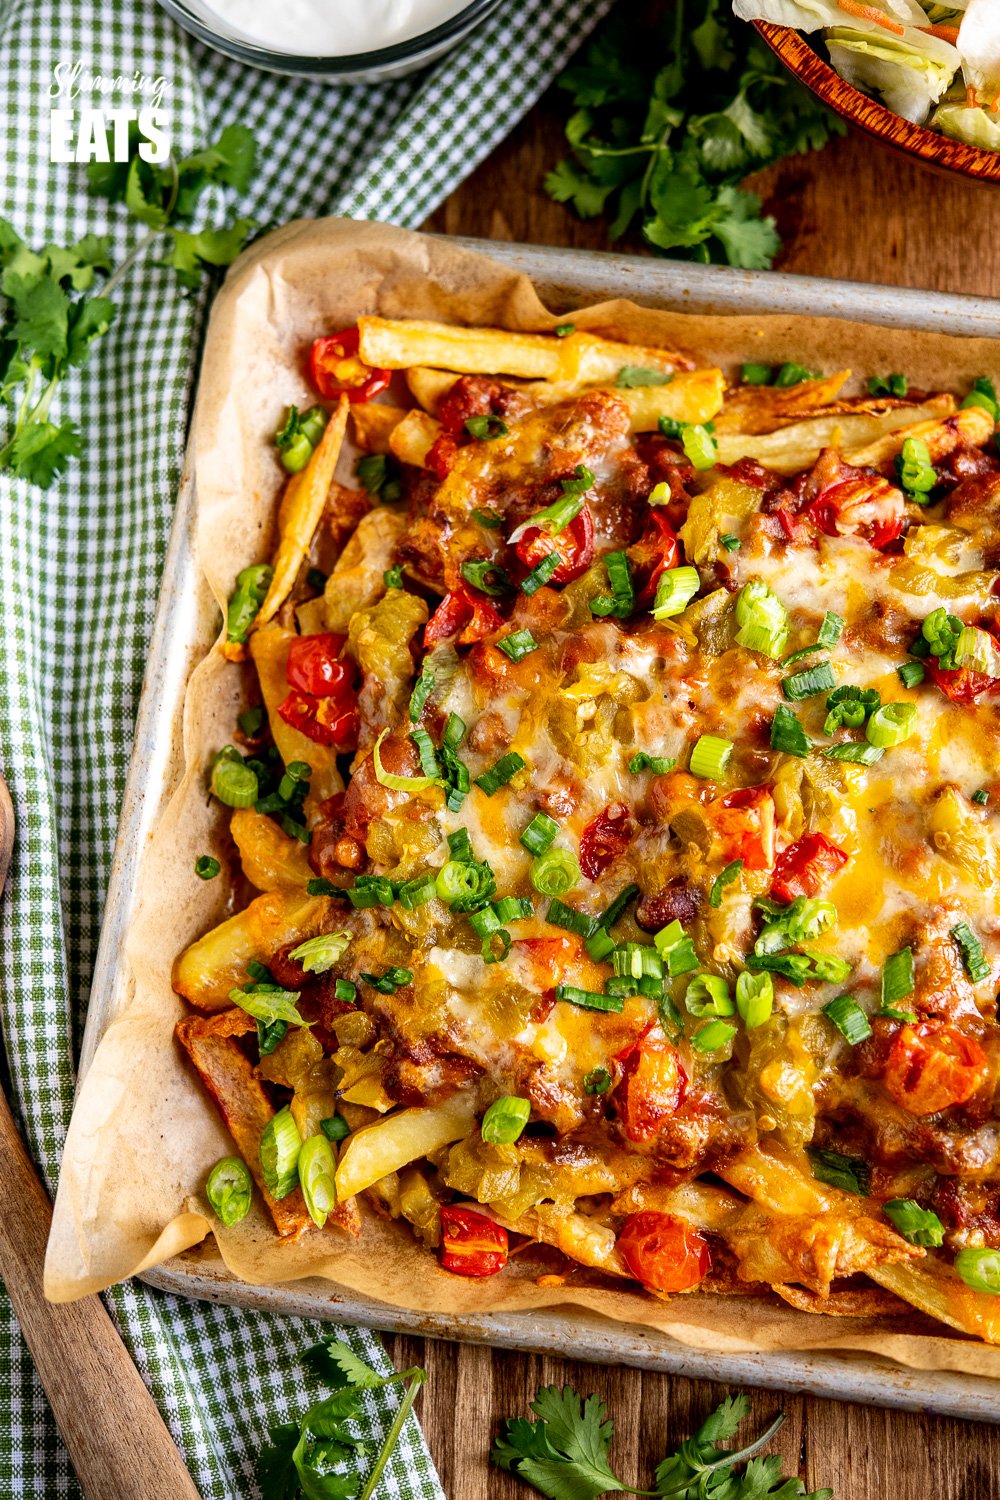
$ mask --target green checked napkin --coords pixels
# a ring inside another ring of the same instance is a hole
[[[0,478],[0,757],[19,815],[19,840],[0,920],[0,1000],[12,1092],[26,1136],[52,1190],[72,1101],[74,1073],[143,669],[181,462],[206,306],[206,295],[185,296],[173,276],[147,255],[119,288],[117,320],[86,368],[66,381],[57,418],[73,417],[84,435],[85,454],[50,492]],[[117,263],[145,231],[122,210],[86,194],[84,168],[49,163],[48,131],[53,67],[80,61],[86,73],[163,75],[177,155],[205,143],[231,122],[250,124],[260,151],[253,188],[241,202],[202,199],[206,222],[244,212],[261,223],[326,212],[417,225],[525,112],[602,14],[611,0],[508,0],[452,57],[413,77],[380,86],[324,88],[246,69],[193,42],[150,0],[0,0],[0,209],[31,244],[73,241],[88,231],[111,234]],[[135,1283],[116,1288],[107,1298],[115,1321],[207,1500],[254,1496],[253,1462],[269,1425],[303,1409],[310,1398],[297,1358],[323,1331],[320,1325],[174,1299]],[[79,1493],[12,1313],[0,1303],[0,1495],[50,1497]],[[442,1493],[417,1425],[411,1418],[378,1494],[383,1497],[435,1497]],[[370,1441],[377,1448],[396,1408],[397,1394],[369,1393]],[[365,1360],[387,1369],[381,1345],[367,1332],[337,1330]]]

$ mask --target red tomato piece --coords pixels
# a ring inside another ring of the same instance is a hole
[[[634,826],[627,807],[620,803],[611,803],[584,828],[580,843],[580,864],[582,872],[590,880],[596,879],[620,856],[631,840],[634,830]]]
[[[629,555],[637,574],[636,598],[638,606],[646,606],[652,602],[660,576],[666,571],[675,567],[679,560],[679,548],[676,534],[665,512],[660,508],[651,508],[646,528],[639,539],[629,551]]]
[[[451,471],[459,452],[459,444],[455,437],[446,432],[442,432],[437,437],[426,454],[425,463],[428,470],[439,480],[443,481]]]
[[[926,1022],[913,1025],[904,1025],[895,1039],[886,1064],[884,1079],[887,1090],[895,1102],[912,1114],[919,1116],[929,1115],[968,1101],[988,1079],[990,1070],[986,1055],[978,1042],[953,1026],[942,1023]]]
[[[440,1261],[442,1268],[454,1274],[471,1277],[484,1277],[493,1275],[504,1269],[508,1258],[508,1236],[506,1230],[483,1214],[463,1205],[444,1205],[441,1210],[442,1240]]]
[[[700,1231],[678,1216],[654,1211],[645,1211],[629,1216],[618,1237],[617,1247],[631,1275],[651,1290],[663,1293],[678,1293],[692,1289],[702,1281],[710,1269],[711,1259],[708,1243]]]
[[[310,379],[322,398],[330,400],[346,395],[352,404],[367,402],[388,387],[392,371],[368,366],[359,358],[359,332],[355,326],[315,340],[311,348],[309,362]]]
[[[333,697],[318,697],[293,689],[278,707],[278,712],[284,721],[316,743],[332,746],[341,751],[356,749],[359,723],[356,707],[346,707]]]
[[[518,948],[529,954],[541,988],[551,988],[563,981],[571,968],[580,958],[580,940],[566,936],[551,938],[529,938],[518,940]]]
[[[346,637],[338,634],[323,633],[295,638],[289,650],[286,674],[289,685],[315,697],[337,697],[342,699],[350,696],[355,673],[353,664],[338,659]]]
[[[594,532],[593,519],[588,506],[584,505],[580,512],[568,525],[554,535],[539,527],[529,527],[516,542],[516,554],[527,570],[533,569],[551,553],[556,552],[561,560],[548,581],[553,584],[561,584],[571,581],[581,575],[594,559]]]
[[[471,644],[482,640],[503,624],[503,619],[485,599],[461,587],[446,595],[425,627],[423,645],[427,648],[457,634],[460,644]]]
[[[723,845],[723,855],[727,862],[741,859],[746,870],[765,870],[773,867],[775,860],[775,809],[771,788],[765,786],[741,789],[728,794],[711,806],[715,830]]]
[[[618,1077],[614,1090],[616,1105],[628,1139],[639,1142],[647,1141],[657,1134],[667,1119],[675,1114],[683,1102],[687,1085],[687,1076],[677,1052],[656,1026],[648,1030],[629,1048],[617,1057]]]
[[[882,549],[896,539],[901,533],[905,512],[905,503],[901,492],[882,477],[854,471],[852,477],[841,479],[821,492],[809,507],[808,516],[817,529],[830,536],[847,535],[860,535],[865,537],[873,548]]]
[[[984,692],[997,685],[997,679],[965,667],[950,669],[942,669],[933,658],[929,658],[925,663],[929,677],[953,703],[966,705],[972,703]]]
[[[775,863],[771,894],[777,901],[790,902],[798,896],[814,896],[826,880],[842,868],[848,861],[849,856],[842,848],[821,833],[804,835],[779,854]]]

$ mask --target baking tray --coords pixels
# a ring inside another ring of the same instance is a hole
[[[990,1379],[947,1372],[911,1370],[867,1353],[776,1352],[763,1354],[719,1354],[690,1348],[654,1329],[613,1322],[583,1309],[454,1316],[406,1310],[340,1291],[332,1282],[312,1278],[274,1287],[251,1287],[230,1275],[209,1243],[144,1274],[142,1280],[175,1294],[277,1312],[641,1368],[730,1383],[824,1395],[830,1398],[1000,1422],[1000,1392]],[[604,254],[470,240],[456,242],[530,276],[546,305],[559,312],[621,295],[646,305],[702,313],[826,315],[900,328],[1000,339],[1000,303],[989,299]],[[123,942],[134,915],[136,879],[142,852],[182,774],[178,723],[190,671],[214,639],[214,608],[206,609],[206,588],[195,560],[193,476],[184,468],[153,631],[95,969],[80,1066],[82,1078],[106,1029],[130,1002],[130,981],[122,961]]]

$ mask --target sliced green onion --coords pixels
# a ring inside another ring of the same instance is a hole
[[[771,728],[770,743],[772,749],[802,758],[807,757],[812,747],[812,743],[794,712],[784,704],[779,704],[776,708]]]
[[[341,979],[336,979],[334,989],[335,999],[343,1003],[355,1004],[357,997],[357,985],[352,981]]]
[[[664,973],[663,958],[652,944],[630,942],[615,948],[613,955],[613,966],[616,977],[630,977],[638,979],[644,976],[662,978]]]
[[[342,897],[346,895],[346,890],[323,877],[313,877],[307,883],[307,893],[312,896],[337,896]]]
[[[488,906],[480,910],[470,913],[468,917],[469,925],[478,936],[482,938],[500,930],[502,926],[502,922],[492,906]]]
[[[384,571],[383,576],[383,582],[387,590],[400,590],[403,586],[403,575],[401,566],[397,564]]]
[[[810,371],[801,365],[793,362],[787,362],[780,367],[774,379],[774,385],[779,388],[787,388],[819,377],[815,373]]]
[[[612,927],[620,918],[628,907],[641,893],[639,887],[633,882],[624,887],[597,918],[597,925],[606,929]]]
[[[787,611],[778,597],[761,580],[750,580],[741,591],[736,602],[737,643],[749,649],[776,659],[782,655],[787,639],[789,624]]]
[[[730,1044],[737,1032],[737,1027],[720,1019],[710,1021],[691,1036],[691,1044],[698,1052],[707,1053],[721,1050]]]
[[[607,571],[612,593],[595,597],[590,603],[591,612],[599,617],[626,618],[634,609],[635,597],[630,564],[627,554],[623,551],[614,551],[606,554],[603,560]]]
[[[695,744],[690,755],[689,768],[691,774],[703,779],[717,781],[721,780],[730,761],[734,747],[732,741],[711,735],[702,735]]]
[[[493,767],[474,779],[476,785],[488,796],[493,796],[500,788],[508,783],[517,773],[525,768],[527,763],[518,752],[509,752],[496,762]]]
[[[887,958],[883,966],[881,982],[881,1003],[883,1008],[893,1006],[913,993],[914,989],[914,969],[912,948],[906,947]]]
[[[257,774],[242,758],[234,746],[226,746],[216,755],[211,774],[211,791],[224,805],[234,808],[244,808],[253,806],[259,798],[259,784]]]
[[[781,684],[783,693],[786,699],[791,702],[801,701],[823,692],[828,692],[836,687],[836,680],[829,662],[824,662],[807,670],[784,677]]]
[[[962,621],[947,611],[943,607],[939,607],[926,617],[922,625],[921,636],[926,642],[931,653],[938,658],[939,665],[948,670],[954,663],[954,653],[959,639],[965,627]]]
[[[503,517],[498,513],[487,508],[477,507],[470,512],[471,519],[486,528],[492,530],[499,529],[503,523]]]
[[[518,662],[537,648],[538,644],[529,630],[525,629],[510,634],[497,642],[497,647],[513,662]]]
[[[893,373],[886,377],[875,376],[870,378],[867,383],[867,388],[870,394],[877,396],[891,395],[895,397],[902,398],[906,396],[908,389],[908,381],[905,375],[898,373]]]
[[[599,1065],[585,1075],[583,1083],[585,1093],[592,1096],[603,1094],[609,1090],[613,1081],[611,1072],[605,1067]]]
[[[546,914],[546,921],[563,929],[585,938],[591,935],[594,928],[593,918],[587,914],[565,904],[555,896],[550,901]]]
[[[387,877],[366,875],[357,877],[354,884],[347,892],[352,906],[356,909],[368,909],[378,905],[390,907],[395,899],[395,889],[392,883]]]
[[[558,500],[531,516],[511,533],[507,540],[509,545],[513,545],[530,529],[537,528],[545,531],[550,535],[556,535],[572,522],[582,511],[587,491],[593,486],[596,478],[590,469],[581,464],[576,467],[572,478],[561,481],[562,495]]]
[[[456,713],[450,712],[446,721],[442,736],[442,746],[456,748],[460,745],[466,734],[466,725],[463,719]]]
[[[725,533],[720,536],[719,540],[722,547],[729,552],[734,552],[740,549],[742,544],[739,538],[731,533]]]
[[[718,461],[718,450],[712,423],[704,424],[681,424],[681,442],[685,454],[696,470],[702,471],[712,467]]]
[[[791,942],[796,943],[813,940],[837,923],[838,915],[835,905],[831,901],[815,898],[797,897],[780,916],[778,923],[788,935]]]
[[[346,1119],[341,1114],[334,1114],[333,1116],[320,1121],[320,1128],[328,1140],[335,1143],[342,1141],[350,1134],[350,1127]]]
[[[467,863],[475,863],[475,858],[468,829],[462,826],[446,836],[451,858],[456,861]]]
[[[853,1047],[873,1034],[866,1014],[850,995],[840,995],[822,1007],[823,1013]]]
[[[307,1023],[296,1008],[301,992],[285,990],[272,982],[264,982],[230,990],[229,995],[231,1002],[267,1026],[279,1021],[304,1027]]]
[[[372,753],[373,767],[377,781],[388,788],[403,791],[418,791],[440,784],[440,778],[433,775],[425,775],[417,777],[397,775],[386,771],[381,760],[380,749],[382,743],[390,731],[388,727],[381,731],[373,746]]]
[[[328,1214],[336,1207],[336,1194],[335,1181],[336,1163],[331,1144],[324,1134],[309,1137],[302,1145],[298,1162],[298,1177],[307,1209],[314,1223],[320,1228],[324,1227]]]
[[[253,1180],[250,1172],[244,1161],[236,1156],[228,1156],[216,1163],[208,1177],[205,1188],[206,1196],[213,1211],[225,1227],[231,1227],[246,1217],[252,1203]]]
[[[882,703],[880,694],[877,689],[861,688],[851,683],[833,690],[828,697],[826,706],[829,711],[824,723],[824,733],[832,736],[840,727],[859,728],[864,724],[870,715]]]
[[[973,803],[984,806],[988,804],[989,800],[989,792],[984,789],[979,789],[971,794],[971,799]]]
[[[994,638],[988,631],[974,626],[964,626],[959,636],[954,649],[954,662],[957,667],[966,667],[994,678],[1000,677],[1000,651]]]
[[[826,611],[817,636],[817,645],[826,649],[831,649],[839,642],[845,623],[844,618],[834,611]]]
[[[368,454],[359,458],[355,466],[355,473],[365,490],[383,503],[393,503],[401,498],[402,486],[398,468],[393,459],[387,454]]]
[[[411,722],[415,723],[419,721],[423,709],[435,685],[435,677],[433,672],[425,665],[417,679],[409,701],[409,717]]]
[[[531,1105],[528,1099],[515,1096],[505,1096],[494,1101],[485,1112],[481,1125],[481,1136],[483,1141],[489,1144],[508,1145],[515,1143],[521,1135],[530,1117]]]
[[[528,852],[534,855],[541,855],[549,848],[559,832],[559,825],[545,813],[536,813],[522,832],[519,841]]]
[[[194,869],[197,876],[201,879],[206,881],[215,878],[221,871],[221,863],[212,856],[202,855],[196,859]]]
[[[256,564],[243,569],[237,576],[234,591],[228,604],[226,624],[226,641],[235,644],[244,644],[270,586],[273,576],[273,568],[267,564]]]
[[[823,756],[828,759],[870,766],[877,762],[885,752],[882,748],[865,742],[836,744],[823,750]]]
[[[755,362],[741,364],[741,378],[743,383],[753,385],[768,385],[772,382],[773,368],[766,364]]]
[[[530,597],[544,585],[548,583],[559,566],[561,560],[559,553],[554,550],[544,557],[526,576],[521,583],[520,587],[523,594]]]
[[[540,894],[547,896],[562,896],[575,887],[580,878],[580,866],[575,856],[568,849],[550,848],[534,859],[530,872],[531,883]]]
[[[485,964],[491,964],[505,961],[510,951],[512,944],[511,934],[505,928],[499,928],[482,939],[481,956]]]
[[[656,594],[651,613],[655,619],[661,620],[681,615],[700,587],[700,578],[696,568],[688,566],[671,568],[661,574],[657,585]]]
[[[412,983],[413,974],[410,970],[397,966],[392,966],[381,975],[376,975],[370,972],[360,971],[359,978],[382,994],[394,994],[400,987]]]
[[[259,735],[266,723],[266,711],[260,703],[246,709],[238,715],[237,723],[242,733],[249,739],[254,739]]]
[[[672,498],[671,490],[668,481],[660,480],[653,488],[647,498],[647,506],[655,507],[668,504]]]
[[[741,972],[737,979],[736,994],[736,1007],[748,1030],[754,1029],[767,1021],[772,1014],[774,997],[773,981],[769,973],[759,973]]]
[[[743,870],[743,859],[738,859],[728,864],[713,881],[710,889],[709,903],[712,908],[718,909],[721,905],[723,892],[726,886],[735,881]]]
[[[493,911],[502,925],[512,921],[530,919],[534,914],[534,908],[531,899],[527,897],[508,896],[493,904]]]
[[[821,982],[832,983],[841,983],[848,979],[852,971],[852,964],[836,955],[805,949],[805,956],[810,960],[812,967],[811,977]]]
[[[474,912],[489,903],[495,891],[495,880],[489,863],[451,860],[443,866],[436,879],[436,889],[438,897],[456,912]]]
[[[259,1056],[262,1058],[273,1053],[284,1038],[288,1030],[288,1023],[284,1021],[277,1021],[269,1023],[257,1020],[257,1036]]]
[[[868,743],[882,750],[896,746],[911,737],[916,726],[917,716],[917,709],[915,704],[907,702],[891,702],[875,710],[872,714],[866,726],[865,732]]]
[[[614,939],[605,927],[599,926],[586,940],[585,946],[589,956],[596,962],[601,962],[605,960],[614,952],[616,945]]]
[[[466,560],[461,565],[460,571],[464,580],[481,592],[492,597],[499,597],[510,591],[511,585],[506,573],[502,567],[488,560],[482,559]]]
[[[482,414],[473,416],[465,420],[464,427],[469,436],[475,439],[489,441],[508,435],[508,428],[504,421],[496,414]]]
[[[351,942],[351,932],[343,931],[318,936],[308,940],[298,946],[288,954],[291,959],[300,962],[305,973],[325,973],[341,958]]]
[[[950,936],[959,948],[966,973],[973,983],[978,983],[990,976],[991,966],[985,958],[981,942],[968,923],[962,922],[950,929]]]
[[[975,381],[972,389],[963,400],[962,409],[972,406],[981,406],[990,412],[995,425],[1000,418],[1000,400],[993,382],[985,377],[978,377]]]
[[[575,324],[571,322],[565,322],[555,327],[554,332],[556,337],[563,338],[571,335],[576,332]]]
[[[645,752],[639,751],[628,761],[628,769],[631,774],[638,774],[647,770],[659,775],[667,774],[674,769],[677,761],[673,758],[667,758],[651,756]]]
[[[733,1016],[736,1012],[736,1007],[731,996],[728,984],[721,976],[700,973],[691,978],[684,999],[684,1004],[690,1014],[697,1017],[716,1016]]]
[[[557,1000],[564,1000],[585,1009],[619,1014],[624,1008],[624,997],[587,990],[567,984],[560,984],[555,987],[554,993]]]
[[[658,387],[668,384],[673,378],[671,374],[645,367],[626,365],[621,368],[616,379],[616,385],[620,388]]]
[[[814,1177],[821,1182],[866,1197],[869,1190],[869,1166],[863,1159],[850,1157],[831,1150],[807,1147],[807,1152]]]
[[[903,685],[908,688],[913,688],[919,685],[925,680],[926,670],[924,663],[918,660],[904,663],[897,667],[897,673]]]
[[[273,1198],[280,1199],[288,1195],[298,1184],[297,1164],[302,1145],[301,1136],[289,1107],[285,1106],[269,1120],[262,1133],[260,1144],[260,1164],[266,1188]]]
[[[955,1269],[965,1284],[975,1291],[990,1295],[1000,1294],[1000,1249],[982,1247],[984,1248],[963,1248],[957,1252],[954,1262]]]
[[[896,460],[897,473],[903,489],[919,503],[927,503],[926,498],[937,482],[937,477],[931,461],[931,457],[927,444],[922,439],[910,437],[904,440],[901,451]]]
[[[699,962],[691,939],[684,931],[679,922],[673,921],[654,935],[654,947],[666,959],[669,977],[673,978],[678,977],[699,967]]]
[[[406,910],[414,910],[425,904],[436,895],[436,883],[434,875],[429,872],[402,883],[399,888],[397,898],[401,906]]]
[[[927,1248],[936,1248],[942,1246],[944,1239],[944,1226],[937,1214],[918,1205],[913,1199],[890,1199],[882,1205],[883,1211],[900,1234],[910,1243]]]
[[[428,731],[422,727],[417,726],[412,731],[410,736],[418,752],[422,771],[424,775],[434,780],[438,780],[440,776],[440,768],[436,751]]]

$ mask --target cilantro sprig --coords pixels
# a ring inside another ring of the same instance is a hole
[[[844,133],[844,126],[785,72],[746,24],[733,21],[723,0],[676,0],[674,9],[652,30],[620,16],[606,25],[588,47],[583,59],[559,80],[576,107],[565,128],[573,157],[559,163],[546,177],[546,190],[557,201],[571,204],[582,218],[608,216],[610,239],[619,239],[638,218],[646,241],[658,249],[702,261],[726,261],[740,267],[769,268],[781,244],[774,219],[763,215],[760,198],[739,185],[745,177],[784,157],[823,146],[833,133]]]
[[[340,1341],[332,1340],[314,1347],[306,1356],[310,1367],[336,1389],[329,1396],[312,1404],[300,1419],[270,1427],[270,1443],[258,1455],[257,1474],[262,1500],[371,1500],[427,1373],[418,1367],[383,1377]],[[404,1384],[404,1395],[382,1447],[363,1482],[358,1470],[368,1451],[362,1439],[350,1430],[349,1423],[363,1418],[364,1392],[397,1383]]]
[[[123,163],[89,163],[87,171],[92,191],[125,204],[130,214],[148,226],[150,232],[113,271],[108,237],[89,234],[67,246],[48,244],[33,251],[9,221],[0,218],[0,409],[7,413],[6,429],[0,437],[0,469],[47,489],[83,450],[84,437],[72,420],[55,421],[52,411],[59,386],[73,368],[83,367],[95,342],[109,330],[117,311],[111,296],[129,269],[155,241],[166,241],[166,261],[187,289],[196,289],[206,268],[228,266],[241,251],[255,223],[243,217],[224,227],[195,230],[179,226],[190,219],[204,190],[213,183],[245,191],[252,173],[255,150],[253,133],[245,126],[230,126],[212,147],[157,167],[139,158],[137,130],[130,137],[131,160]]]
[[[775,1435],[785,1419],[782,1413],[758,1439],[735,1451],[715,1446],[732,1438],[751,1407],[746,1395],[730,1396],[705,1420],[694,1436],[657,1466],[654,1489],[636,1489],[620,1481],[609,1464],[609,1452],[614,1430],[603,1402],[594,1394],[584,1399],[571,1387],[542,1387],[530,1407],[538,1419],[512,1418],[506,1422],[490,1457],[499,1467],[515,1474],[551,1500],[592,1500],[611,1492],[689,1500],[831,1500],[833,1492],[825,1488],[806,1494],[802,1480],[782,1477],[780,1456],[753,1457]]]

